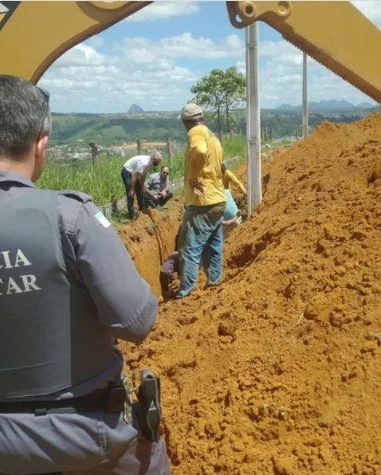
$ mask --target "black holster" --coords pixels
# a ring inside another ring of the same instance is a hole
[[[139,422],[142,435],[148,440],[157,442],[160,438],[160,433],[159,429],[161,417],[160,383],[160,378],[149,370],[145,369],[141,371],[141,382],[137,391],[137,401],[133,402],[132,409]]]

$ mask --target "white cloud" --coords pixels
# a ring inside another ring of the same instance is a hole
[[[260,43],[259,53],[261,57],[268,57],[274,59],[277,63],[293,65],[302,65],[302,54],[300,50],[295,47],[290,43],[286,41],[265,41]]]
[[[184,1],[178,2],[162,1],[158,1],[149,5],[126,19],[125,22],[138,22],[160,20],[181,16],[194,14],[199,11],[199,8],[196,1]]]
[[[88,67],[95,67],[101,65],[105,63],[106,59],[104,55],[96,51],[95,48],[85,44],[79,44],[70,50],[58,59],[54,65],[55,69],[56,68],[79,67],[85,64]]]
[[[262,107],[274,107],[282,103],[288,103],[294,105],[300,105],[302,101],[302,65],[303,53],[291,44],[284,40],[278,41],[264,41],[259,43],[260,65],[260,95]],[[312,58],[308,58],[308,87],[309,101],[316,101],[334,99],[345,99],[355,104],[362,102],[374,103],[374,101],[320,64]],[[245,75],[245,60],[239,60],[236,64],[238,69]]]
[[[195,38],[188,32],[178,36],[164,37],[157,41],[152,41],[144,37],[126,38],[116,47],[124,52],[125,57],[133,62],[148,63],[157,57],[171,59],[185,58],[190,59],[219,59],[241,57],[244,53],[244,42],[235,34],[229,35],[218,43],[208,38],[201,37]]]
[[[107,111],[122,112],[127,110],[132,103],[138,103],[145,109],[176,109],[174,101],[179,100],[184,102],[188,99],[190,85],[196,82],[199,78],[199,74],[185,67],[177,65],[173,59],[160,53],[158,49],[150,52],[151,42],[143,37],[129,39],[128,49],[123,41],[123,47],[117,46],[106,56],[87,43],[78,45],[61,57],[45,74],[41,80],[41,84],[51,91],[52,110],[67,112],[73,111],[84,112],[94,112]]]

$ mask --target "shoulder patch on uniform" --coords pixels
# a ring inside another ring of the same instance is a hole
[[[111,224],[101,211],[100,211],[95,214],[95,217],[104,228],[107,228],[111,226]]]
[[[76,199],[78,201],[82,203],[86,203],[87,202],[92,201],[92,198],[88,195],[84,193],[73,190],[62,190],[58,192],[60,194],[70,198]]]

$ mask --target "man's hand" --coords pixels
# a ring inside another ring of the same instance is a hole
[[[204,195],[204,184],[203,184],[201,179],[200,178],[196,178],[196,179],[189,180],[189,185],[193,192],[200,197]]]
[[[128,193],[129,198],[130,197],[134,197],[135,194],[135,190],[131,189],[130,190]]]
[[[162,190],[160,193],[160,194],[164,199],[167,195],[167,191],[166,190]]]

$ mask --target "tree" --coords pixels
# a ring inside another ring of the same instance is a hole
[[[213,69],[209,75],[204,77],[195,85],[191,87],[191,91],[195,96],[195,101],[201,105],[203,105],[215,113],[217,120],[218,131],[221,137],[223,122],[225,122],[227,132],[231,132],[231,110],[241,102],[245,100],[246,82],[245,77],[233,66],[225,70],[219,69]]]

